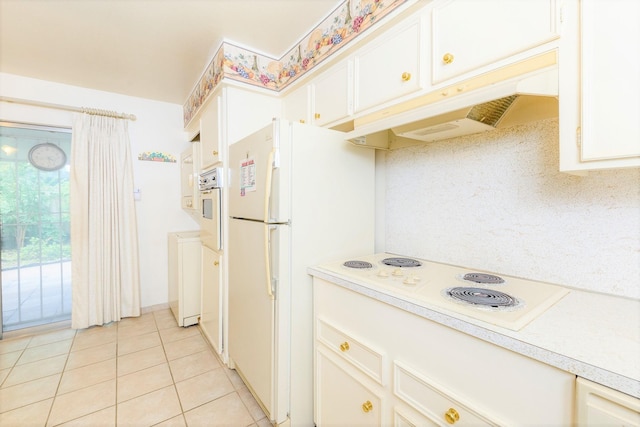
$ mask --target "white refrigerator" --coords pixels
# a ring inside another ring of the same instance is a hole
[[[307,267],[331,260],[366,254],[374,252],[374,151],[354,146],[345,140],[342,132],[275,119],[269,126],[231,145],[229,153],[229,283],[228,339],[230,366],[236,369],[272,421],[278,425],[313,426],[313,358],[312,281],[307,272]]]

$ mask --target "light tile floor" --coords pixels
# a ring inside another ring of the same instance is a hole
[[[0,340],[0,426],[201,426],[258,427],[271,426],[264,413],[238,375],[224,366],[196,326],[179,328],[169,308],[147,313],[138,318],[128,318],[112,325],[79,330],[65,329],[28,336]]]

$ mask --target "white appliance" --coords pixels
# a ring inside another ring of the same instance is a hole
[[[374,244],[374,150],[362,150],[344,141],[344,133],[276,119],[271,125],[230,146],[229,213],[229,350],[230,366],[236,369],[275,425],[286,423],[296,426],[313,426],[313,364],[312,281],[306,270],[309,266],[338,257],[346,257],[373,250]]]
[[[451,311],[475,319],[512,330],[518,331],[570,292],[561,286],[457,266],[395,255],[388,252],[342,259],[315,267],[316,270],[323,270],[330,274],[347,280],[358,285],[365,286],[444,313]]]
[[[168,234],[168,254],[169,302],[170,308],[179,326],[185,327],[197,324],[201,306],[200,275],[201,250],[200,231],[183,231]]]
[[[201,239],[203,244],[211,249],[218,251],[222,249],[221,201],[222,172],[222,168],[212,168],[201,173],[199,177],[200,205],[200,215]]]

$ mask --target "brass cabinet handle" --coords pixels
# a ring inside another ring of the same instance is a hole
[[[321,116],[320,113],[315,113],[314,118],[316,119],[320,119]]]
[[[367,413],[373,410],[373,406],[371,402],[369,401],[367,401],[362,404],[362,410],[366,413]]]
[[[300,119],[299,121],[302,125],[303,123],[304,125],[305,121],[304,119]]]
[[[409,81],[411,78],[411,73],[407,72],[403,72],[401,76],[402,80],[405,81]]]
[[[450,53],[445,53],[443,57],[443,61],[445,64],[449,64],[453,62],[454,58],[454,55]]]
[[[216,266],[220,265],[219,264],[219,262],[218,261],[214,261],[213,265]]]
[[[340,344],[340,350],[344,352],[349,350],[350,348],[350,346],[348,342],[343,342],[345,343]]]
[[[216,156],[218,155],[218,151],[214,151],[216,150],[212,151],[212,153],[215,157]]]
[[[460,419],[459,413],[453,408],[449,408],[449,409],[444,415],[445,420],[450,424],[453,424]]]

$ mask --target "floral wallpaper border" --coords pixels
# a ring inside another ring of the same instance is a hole
[[[176,163],[175,157],[171,154],[166,153],[157,151],[146,151],[148,152],[139,153],[138,160],[145,161],[167,162],[172,163]]]
[[[208,97],[222,80],[226,78],[277,91],[281,90],[293,82],[375,24],[383,17],[409,0],[345,0],[317,27],[306,36],[291,50],[278,60],[223,42],[184,105],[183,110],[184,126],[188,124]]]

